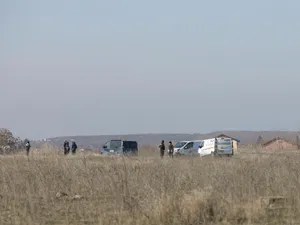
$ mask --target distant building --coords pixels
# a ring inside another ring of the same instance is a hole
[[[263,144],[263,149],[268,150],[278,150],[291,149],[295,149],[297,146],[291,142],[287,140],[282,137],[277,137],[273,139],[268,141]]]
[[[233,151],[235,154],[238,150],[238,145],[240,142],[241,141],[237,139],[224,134],[221,134],[217,136],[214,138],[218,138],[222,137],[227,138],[231,138],[233,142]]]

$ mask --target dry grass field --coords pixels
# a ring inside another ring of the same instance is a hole
[[[158,152],[152,156],[149,151],[143,150],[141,156],[132,158],[114,157],[105,157],[89,154],[79,153],[75,156],[65,156],[53,149],[34,150],[28,159],[24,153],[12,156],[0,156],[1,173],[0,180],[0,225],[12,224],[37,225],[117,224],[122,225],[156,225],[165,224],[169,225],[224,224],[300,224],[300,154],[296,152],[277,154],[258,154],[250,154],[250,150],[244,151],[231,158],[166,158],[162,160],[158,157]]]

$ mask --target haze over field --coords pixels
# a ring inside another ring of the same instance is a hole
[[[300,32],[298,28],[300,19],[300,2],[295,0],[286,1],[274,0],[255,0],[247,2],[234,0],[224,1],[158,1],[76,1],[72,0],[50,1],[21,1],[1,0],[0,5],[0,96],[1,108],[0,127],[6,127],[14,131],[19,136],[33,139],[71,135],[147,133],[201,133],[219,130],[298,130],[300,125],[298,97],[300,93],[299,84]]]

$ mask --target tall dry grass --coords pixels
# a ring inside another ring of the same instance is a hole
[[[0,157],[1,174],[0,179],[0,224],[56,225],[75,224],[118,224],[122,225],[135,224],[157,225],[162,224],[188,225],[199,224],[298,224],[300,217],[299,209],[300,205],[300,156],[297,152],[292,155],[248,155],[244,158],[239,155],[229,158],[166,158],[162,160],[157,156],[141,156],[132,158],[108,157],[79,153],[75,156],[66,156],[54,149],[45,149],[33,152],[28,159],[25,154]],[[287,199],[287,204],[276,210],[262,205],[261,199],[268,196],[282,196]]]

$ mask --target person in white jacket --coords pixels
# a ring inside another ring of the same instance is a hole
[[[29,141],[27,141],[25,145],[27,157],[29,154],[31,146]]]

